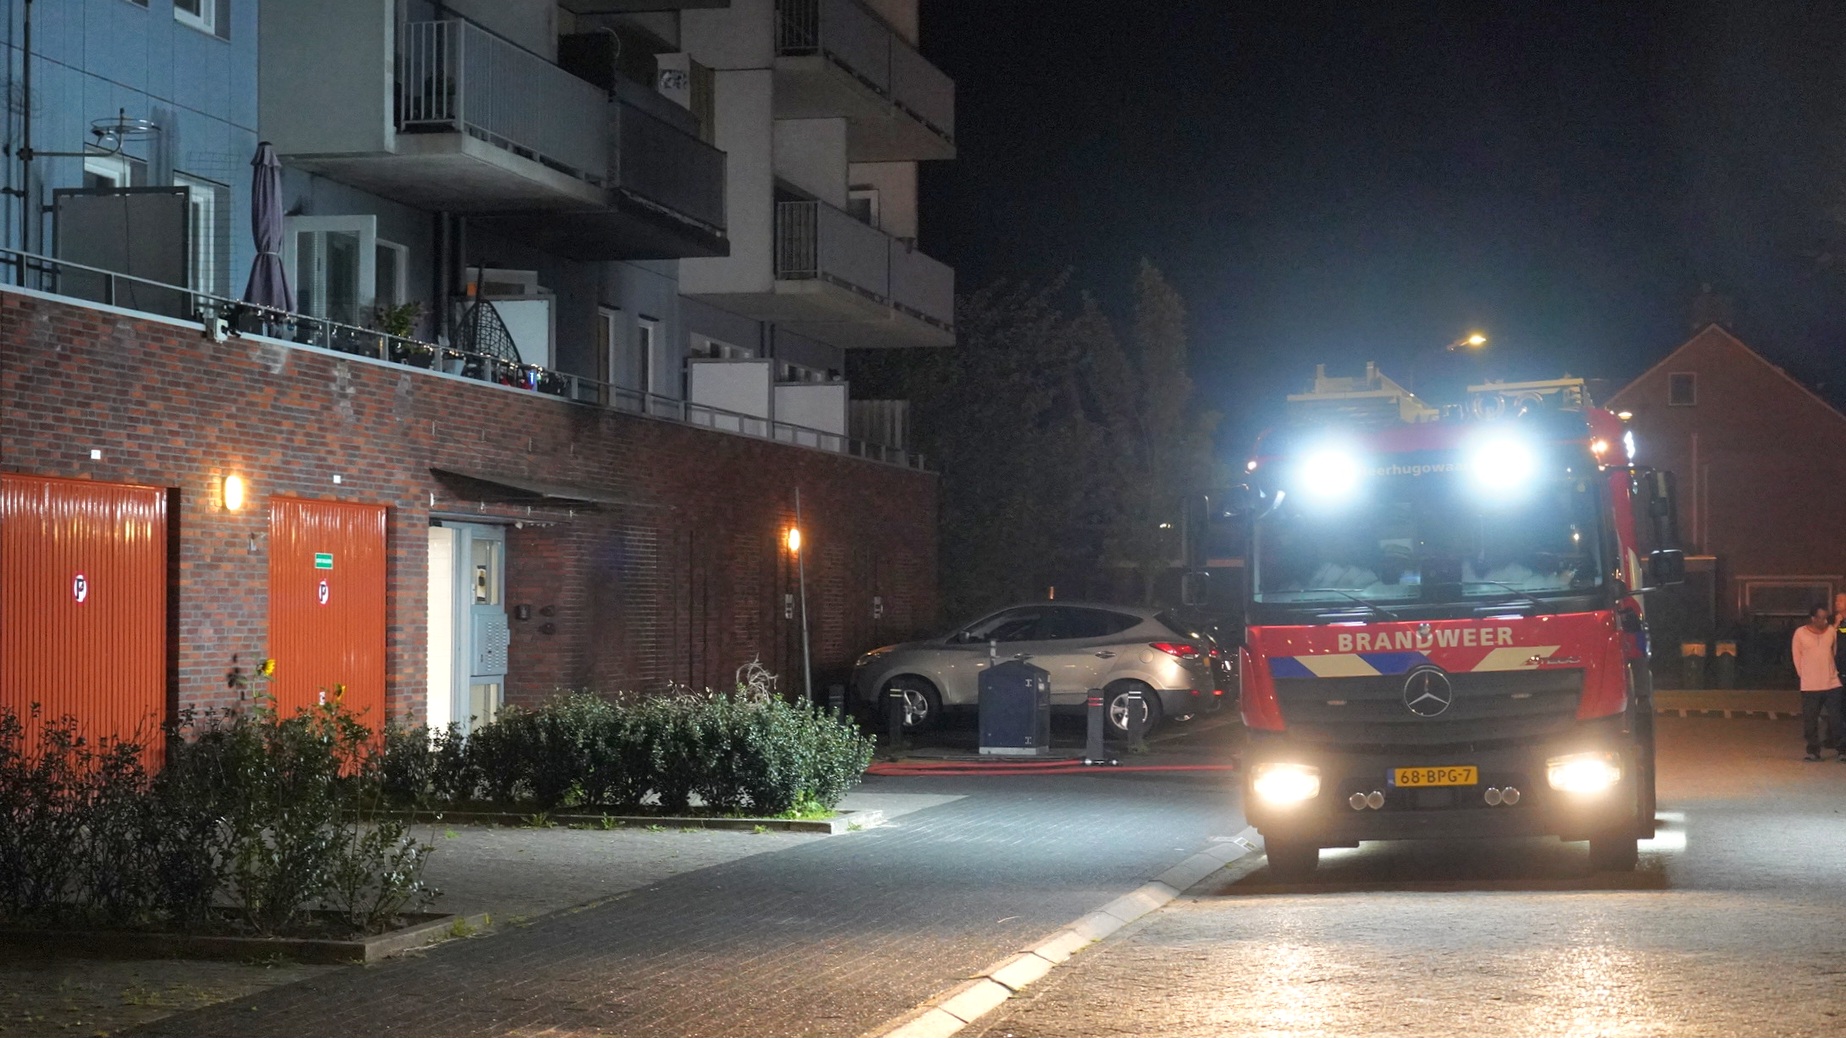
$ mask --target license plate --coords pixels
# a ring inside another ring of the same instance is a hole
[[[1473,786],[1479,783],[1478,766],[1431,766],[1397,768],[1392,771],[1392,785],[1399,787]]]

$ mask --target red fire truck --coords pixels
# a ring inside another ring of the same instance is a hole
[[[1374,840],[1545,835],[1588,841],[1595,868],[1631,869],[1654,824],[1654,744],[1644,591],[1683,579],[1684,559],[1675,544],[1672,476],[1637,466],[1634,439],[1619,416],[1590,406],[1578,383],[1575,392],[1541,393],[1483,408],[1478,394],[1467,418],[1392,414],[1387,425],[1314,420],[1277,427],[1258,441],[1245,497],[1246,633],[1240,656],[1247,817],[1263,834],[1272,875],[1299,878],[1316,868],[1320,849]]]

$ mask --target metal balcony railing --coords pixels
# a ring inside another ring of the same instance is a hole
[[[855,0],[776,0],[776,41],[778,56],[823,55],[951,142],[954,135],[954,82],[906,42],[876,14]]]
[[[890,302],[890,237],[825,203],[810,200],[778,202],[776,218],[776,278],[780,280],[823,280],[847,288],[881,302]]]
[[[954,329],[954,269],[917,250],[912,242],[891,237],[824,203],[810,200],[778,202],[776,213],[775,277],[779,280],[824,280],[896,307],[910,315],[946,330]]]
[[[620,102],[613,107],[617,123],[615,165],[616,174],[611,187],[643,202],[670,211],[720,233],[726,229],[726,153],[632,104]]]
[[[596,379],[452,347],[397,336],[301,314],[269,309],[177,286],[9,248],[0,248],[0,282],[82,303],[129,307],[138,299],[183,300],[208,334],[221,320],[224,335],[258,335],[290,345],[317,347],[379,362],[479,380],[512,389],[538,393],[581,404],[836,453],[917,470],[927,470],[923,455],[873,442],[623,387]],[[66,280],[96,294],[72,295],[60,290]]]
[[[946,330],[954,330],[954,272],[952,268],[917,250],[911,242],[892,238],[890,242],[890,280],[893,305],[914,317]]]
[[[604,92],[541,57],[468,22],[457,20],[407,22],[401,26],[397,57],[396,108],[399,132],[461,132],[600,186],[607,176],[610,133]]]

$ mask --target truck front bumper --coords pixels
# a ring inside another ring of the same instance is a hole
[[[1609,833],[1648,833],[1638,815],[1639,761],[1632,743],[1604,736],[1540,745],[1363,752],[1294,743],[1284,738],[1253,738],[1245,764],[1245,817],[1265,835],[1328,846],[1351,846],[1373,840],[1555,836],[1571,841]],[[1548,761],[1572,753],[1612,753],[1622,766],[1620,779],[1594,793],[1553,789],[1547,777]],[[1254,786],[1259,765],[1268,761],[1316,768],[1320,788],[1315,796],[1291,803],[1278,803],[1261,795]],[[1478,768],[1478,781],[1470,785],[1405,788],[1391,782],[1397,768],[1450,768],[1466,766]],[[1518,791],[1508,804],[1507,790]]]

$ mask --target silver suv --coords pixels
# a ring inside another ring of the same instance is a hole
[[[1183,719],[1220,707],[1225,695],[1227,668],[1213,639],[1167,614],[1143,608],[1045,601],[997,611],[944,637],[875,649],[857,659],[852,684],[857,702],[880,711],[886,694],[899,689],[906,695],[906,726],[918,730],[936,725],[945,709],[977,707],[980,673],[994,660],[1024,659],[1049,672],[1053,711],[1083,711],[1089,689],[1102,689],[1109,726],[1119,735],[1127,729],[1129,692],[1140,690],[1149,731],[1164,719]]]

